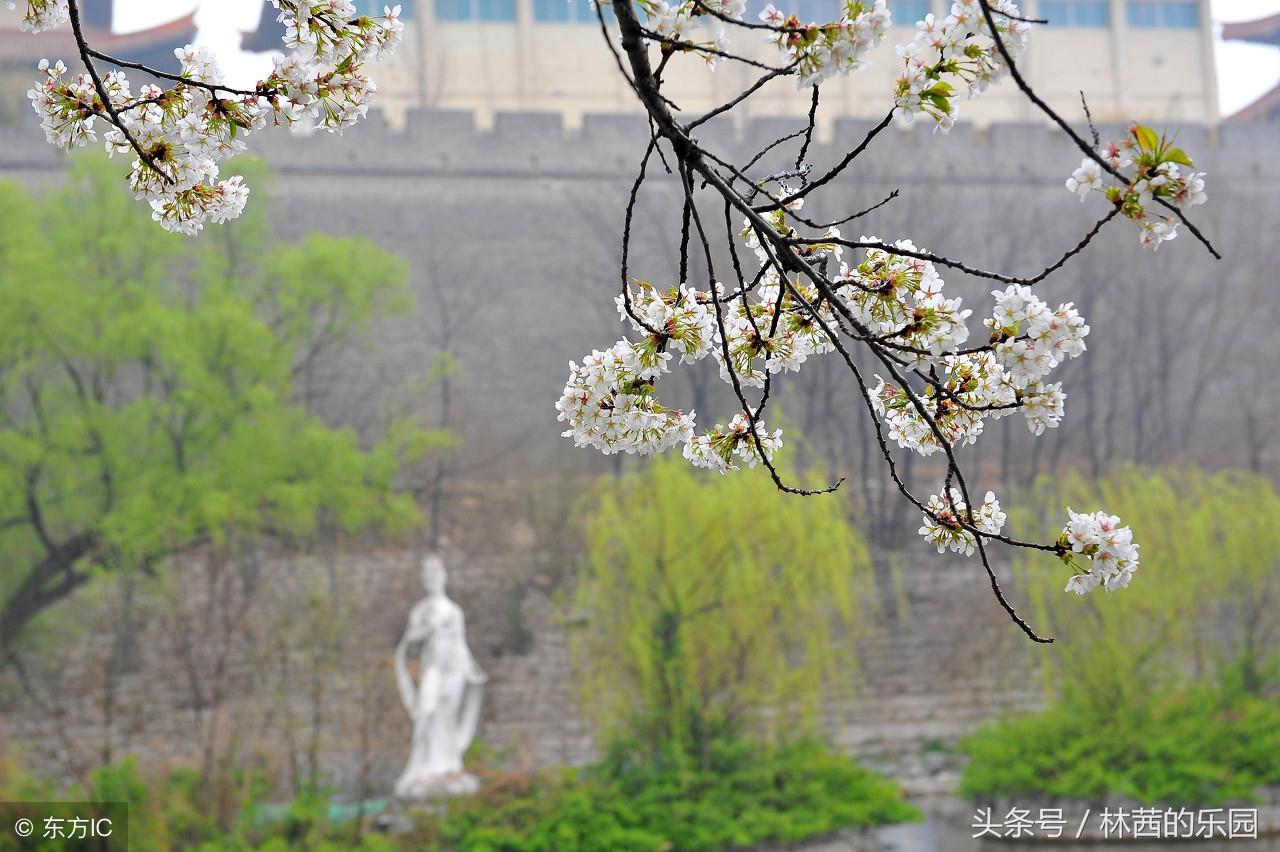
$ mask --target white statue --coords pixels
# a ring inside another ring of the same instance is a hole
[[[428,595],[414,606],[404,635],[395,651],[395,670],[403,704],[413,722],[412,747],[407,764],[395,787],[396,797],[408,800],[473,792],[478,788],[477,778],[464,772],[462,759],[473,738],[478,720],[483,685],[487,678],[474,659],[466,643],[464,614],[459,606],[445,595],[446,571],[440,558],[430,555],[422,561],[422,581]],[[415,685],[405,661],[411,645],[421,642],[419,679]]]

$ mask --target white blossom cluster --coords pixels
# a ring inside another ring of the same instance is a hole
[[[814,86],[830,77],[859,70],[867,65],[866,54],[881,41],[889,29],[891,17],[885,0],[845,0],[840,17],[833,21],[806,22],[769,4],[759,14],[759,19],[774,30],[765,38],[777,47],[782,64],[796,67],[798,88]],[[655,36],[668,42],[667,46],[700,53],[713,70],[727,55],[731,45],[724,24],[742,20],[746,10],[746,0],[685,0],[678,2],[663,0],[638,0],[637,5],[645,14],[645,27]],[[699,38],[697,33],[705,20],[715,25],[712,39]]]
[[[1083,339],[1091,330],[1072,303],[1060,304],[1056,311],[1051,311],[1045,302],[1033,294],[1029,286],[1011,285],[1002,291],[993,291],[995,306],[993,316],[983,321],[996,339],[995,351],[1015,387],[1025,388],[1035,384],[1065,359],[1078,357],[1087,349]]]
[[[1076,567],[1077,572],[1068,581],[1065,591],[1083,595],[1100,585],[1110,592],[1127,587],[1139,566],[1138,545],[1133,543],[1132,530],[1127,526],[1122,526],[1119,518],[1100,511],[1089,513],[1077,513],[1068,509],[1069,521],[1060,534],[1059,544],[1070,551],[1062,556],[1067,563]],[[1090,563],[1086,570],[1075,566],[1073,558],[1074,553],[1089,557]]]
[[[965,321],[973,311],[962,308],[961,298],[947,299],[943,294],[944,283],[932,262],[880,248],[866,249],[862,262],[853,267],[842,261],[837,281],[844,282],[837,291],[862,325],[883,340],[902,348],[898,351],[910,363],[922,363],[965,342],[969,334]],[[898,240],[891,245],[894,249],[918,253],[919,249],[909,240]],[[881,243],[877,237],[861,236],[859,243]]]
[[[1025,49],[1031,24],[1022,19],[1017,5],[1009,0],[995,0],[990,4],[997,34],[992,34],[978,0],[955,0],[946,18],[939,20],[931,13],[918,23],[915,39],[896,48],[898,56],[904,61],[903,70],[896,83],[895,100],[899,120],[909,125],[919,113],[937,121],[937,128],[947,133],[954,124],[957,108],[955,102],[961,84],[966,85],[969,97],[978,96],[1008,71],[996,41],[997,36],[1012,57],[1016,58]]]
[[[930,371],[937,378],[918,391],[892,385],[879,376],[871,394],[873,409],[886,425],[891,441],[924,456],[977,441],[987,421],[1021,410],[1030,431],[1037,436],[1063,420],[1065,397],[1060,383],[1046,383],[1047,375],[1065,360],[1083,354],[1089,328],[1070,302],[1053,309],[1024,285],[993,291],[995,306],[984,324],[993,331],[990,346],[957,352],[969,336],[966,320],[972,313],[959,298],[946,298],[943,281],[933,263],[901,252],[922,253],[909,239],[890,243],[863,235],[858,243],[871,244],[857,264],[845,263],[838,230],[829,229],[822,238],[833,240],[808,246],[811,260],[825,255],[839,263],[837,295],[842,311],[907,365]],[[835,350],[827,330],[836,324],[836,312],[819,298],[818,288],[797,278],[783,286],[776,271],[769,267],[752,293],[726,298],[722,286],[716,285],[724,331],[722,339],[710,293],[680,287],[661,292],[645,282],[616,300],[621,318],[646,337],[638,344],[628,344],[627,357],[640,358],[647,372],[623,378],[650,380],[640,390],[621,390],[651,400],[651,380],[665,372],[673,350],[688,364],[712,353],[724,382],[747,388],[762,388],[768,375],[799,370],[809,359]],[[599,414],[585,420],[577,367],[558,408],[571,427],[565,434],[586,445],[598,445]],[[609,448],[652,447],[651,438],[614,430],[602,441]],[[769,256],[749,224],[740,234],[763,264]],[[782,212],[773,215],[774,226],[789,234]]]
[[[66,151],[97,140],[95,121],[100,119],[109,126],[102,136],[109,153],[135,157],[127,179],[135,198],[149,202],[155,219],[168,230],[193,235],[208,221],[219,223],[239,216],[250,192],[239,176],[220,179],[220,162],[245,149],[245,137],[269,124],[290,125],[304,122],[335,133],[363,118],[376,85],[362,73],[364,63],[393,51],[401,36],[400,6],[385,7],[383,17],[357,16],[351,0],[272,0],[286,26],[284,41],[288,53],[276,59],[273,72],[250,92],[228,90],[213,55],[189,45],[174,51],[181,64],[180,80],[167,89],[147,83],[134,94],[125,73],[110,70],[102,79],[106,104],[88,73],[69,75],[65,63],[40,61],[43,78],[27,93],[49,142]],[[24,27],[43,30],[66,19],[66,0],[29,0]]]
[[[832,269],[830,299],[822,299],[819,287],[798,274],[783,280],[763,239],[765,225],[747,221],[739,235],[762,266],[754,286],[729,295],[718,282],[705,291],[683,286],[662,290],[640,281],[616,299],[620,316],[642,337],[637,343],[624,340],[569,367],[571,375],[556,409],[566,437],[609,453],[624,452],[651,455],[679,445],[690,464],[723,473],[771,459],[782,443],[781,430],[768,431],[752,411],[739,411],[728,424],[696,434],[693,414],[662,407],[654,396],[654,386],[677,352],[687,364],[714,356],[722,379],[740,389],[766,387],[769,376],[798,370],[812,358],[836,351],[835,329],[845,328],[887,351],[919,388],[895,385],[878,376],[869,394],[872,411],[897,445],[925,456],[976,442],[988,421],[1020,411],[1036,436],[1062,422],[1065,397],[1060,383],[1047,381],[1055,367],[1084,353],[1089,327],[1070,301],[1053,309],[1028,286],[1015,284],[992,292],[993,307],[982,323],[990,332],[989,343],[967,349],[969,311],[959,298],[948,298],[938,267],[909,239],[890,243],[867,235],[856,240],[860,255],[849,259],[839,230],[831,228],[799,248],[814,269]],[[981,535],[999,536],[1007,515],[991,491],[971,513],[960,492],[949,489],[927,501],[920,534],[941,550],[971,555]],[[1099,536],[1086,533],[1076,551],[1092,558],[1099,580],[1117,588],[1130,578],[1111,575],[1108,565],[1137,566],[1128,531],[1117,532],[1115,519],[1098,515]],[[768,214],[768,226],[789,239],[798,237],[787,216],[800,206],[798,201]],[[1065,553],[1076,543],[1065,539],[1059,544]]]
[[[864,3],[859,0],[845,0],[842,17],[830,22],[804,22],[794,15],[788,16],[770,3],[759,14],[760,20],[777,31],[766,37],[778,48],[783,64],[796,66],[798,87],[803,88],[816,85],[833,76],[857,71],[866,66],[866,53],[882,41],[890,26],[891,16],[885,0]]]
[[[986,419],[997,419],[1013,411],[1018,406],[1018,397],[1004,371],[989,351],[949,356],[942,360],[941,389],[931,384],[925,386],[921,394],[890,384],[877,374],[877,385],[869,391],[873,409],[887,426],[889,438],[903,448],[928,456],[940,451],[946,446],[959,447],[974,443],[982,434]]]
[[[1195,172],[1192,162],[1182,150],[1144,126],[1132,124],[1124,140],[1111,140],[1099,152],[1101,158],[1115,171],[1132,168],[1132,174],[1122,183],[1107,183],[1107,176],[1097,160],[1087,157],[1066,181],[1066,188],[1079,196],[1082,202],[1094,191],[1102,193],[1111,203],[1119,206],[1121,213],[1139,226],[1139,242],[1155,251],[1161,243],[1176,238],[1179,223],[1175,217],[1152,212],[1153,201],[1159,199],[1180,210],[1206,202],[1205,173]]]
[[[726,427],[718,425],[710,431],[694,437],[685,443],[683,455],[693,466],[717,471],[722,474],[739,468],[732,460],[735,456],[750,468],[754,468],[760,457],[748,415],[744,412],[738,412]],[[769,433],[758,419],[754,433],[767,458],[771,458],[782,445],[781,429]]]
[[[872,247],[857,268],[842,264],[840,279],[850,282],[837,291],[858,321],[882,341],[904,347],[896,352],[909,364],[929,366],[940,373],[936,384],[926,384],[922,395],[888,384],[878,375],[871,402],[888,427],[890,438],[901,446],[927,456],[944,448],[939,436],[950,446],[963,446],[978,440],[986,418],[999,418],[1020,407],[1034,435],[1059,424],[1065,410],[1061,384],[1045,384],[1041,380],[1065,359],[1082,354],[1089,329],[1070,302],[1053,311],[1026,286],[1013,285],[1004,291],[993,291],[997,303],[992,317],[983,322],[994,331],[993,349],[957,353],[953,351],[969,337],[965,321],[973,312],[962,308],[961,300],[943,297],[943,282],[932,262]],[[912,243],[904,240],[892,244],[894,249],[919,252]],[[861,237],[860,242],[880,242],[874,237]]]
[[[725,360],[722,349],[718,346],[712,351],[720,367],[720,377],[727,383],[733,383],[729,370],[730,365],[744,387],[764,387],[766,374],[798,371],[810,356],[830,352],[834,345],[821,327],[802,312],[788,290],[781,287],[774,276],[757,288],[757,299],[752,301],[737,299],[724,305],[724,322],[729,360]],[[801,287],[800,291],[811,304],[818,299],[815,289]]]
[[[569,425],[563,436],[572,438],[577,446],[591,446],[608,455],[618,453],[653,455],[682,444],[684,456],[696,466],[725,472],[738,469],[734,457],[754,468],[760,458],[755,435],[768,458],[781,446],[781,431],[768,432],[758,419],[753,435],[750,417],[742,411],[727,424],[697,436],[694,432],[695,413],[661,407],[654,394],[654,382],[669,369],[673,349],[680,352],[684,363],[695,363],[715,351],[719,356],[721,343],[710,293],[679,287],[661,291],[646,282],[637,282],[640,288],[616,299],[621,317],[645,337],[638,343],[622,339],[609,349],[586,356],[581,365],[570,362],[570,377],[556,406],[558,420]],[[717,283],[716,292],[723,298],[723,290]]]
[[[36,33],[55,28],[69,21],[69,6],[67,0],[26,0],[27,7],[20,25],[21,30],[32,33]],[[5,0],[6,7],[10,10],[14,10],[17,6],[15,0]]]
[[[637,281],[640,290],[617,296],[615,302],[622,322],[629,322],[637,333],[650,334],[657,332],[682,354],[684,363],[695,363],[711,351],[716,341],[716,320],[709,293],[697,291],[687,287],[672,288],[664,293],[649,283]]]
[[[611,348],[585,356],[581,365],[570,362],[570,378],[557,405],[558,419],[571,423],[572,428],[563,434],[574,439],[575,445],[593,447],[608,455],[619,453],[654,455],[692,439],[693,414],[663,408],[653,394],[653,380],[667,369],[668,353],[649,353],[626,340],[620,340]]]
[[[966,556],[971,555],[977,546],[976,538],[964,525],[970,525],[984,533],[995,535],[1000,534],[1007,518],[993,492],[987,491],[982,504],[973,511],[972,519],[968,517],[967,506],[960,491],[952,487],[948,496],[932,494],[926,503],[927,513],[923,515],[922,525],[918,532],[941,553],[951,550]]]
[[[731,46],[723,23],[724,19],[740,21],[746,10],[746,0],[686,0],[669,4],[666,0],[637,0],[636,5],[645,12],[647,28],[654,34],[664,39],[680,43],[681,48],[699,53],[706,61],[709,67],[715,69]],[[695,33],[704,17],[715,21],[714,37],[710,40],[697,38]],[[709,16],[708,9],[716,14]]]

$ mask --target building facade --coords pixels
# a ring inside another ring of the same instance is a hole
[[[560,112],[570,127],[578,126],[584,113],[634,111],[638,107],[603,40],[590,0],[401,0],[407,23],[404,47],[376,75],[383,103],[394,123],[412,106],[472,111],[484,127],[499,110]],[[1025,12],[1051,22],[1036,32],[1021,65],[1030,81],[1049,103],[1070,116],[1081,115],[1080,92],[1085,91],[1094,118],[1105,123],[1138,119],[1171,124],[1215,125],[1219,119],[1210,10],[1203,0],[1025,0]],[[912,39],[915,22],[926,14],[945,15],[950,0],[889,0],[895,25],[866,70],[823,85],[828,117],[877,118],[885,113],[900,65],[893,46]],[[691,55],[674,59],[667,74],[667,93],[687,112],[705,111],[740,92],[754,78],[753,69],[737,64],[710,71],[700,59]],[[1034,108],[1010,86],[1001,84],[974,101],[962,101],[960,119],[983,123],[1040,120]],[[736,118],[805,114],[809,98],[797,95],[793,79],[773,81],[741,106]],[[809,20],[831,20],[836,4],[830,0],[784,0],[776,5]],[[775,58],[774,48],[741,31],[734,46],[767,63]],[[750,0],[749,17],[765,5],[763,0]],[[360,0],[371,12],[382,0]]]
[[[407,25],[402,48],[374,71],[380,104],[393,124],[401,125],[408,110],[419,107],[471,111],[483,129],[490,126],[499,111],[543,111],[559,113],[569,127],[579,127],[584,114],[633,112],[639,108],[605,45],[591,0],[399,0]],[[1025,74],[1047,101],[1068,116],[1081,116],[1080,93],[1085,92],[1094,118],[1103,123],[1140,119],[1159,123],[1213,125],[1218,121],[1212,23],[1207,0],[1023,0],[1024,12],[1051,22],[1034,33],[1032,45],[1021,62]],[[928,13],[945,15],[950,0],[889,0],[895,26],[872,56],[870,68],[824,84],[825,118],[878,118],[886,112],[900,64],[893,47],[912,38],[915,22]],[[735,62],[712,71],[697,56],[677,56],[667,71],[667,93],[688,113],[704,111],[741,92],[753,79],[755,70]],[[125,36],[110,33],[112,0],[84,0],[87,24],[122,57],[172,64],[172,49],[194,35],[190,15],[150,31]],[[70,38],[60,30],[37,38],[17,31],[18,13],[0,11],[0,72],[21,70],[24,82],[39,56],[67,54],[56,41]],[[999,85],[980,98],[961,102],[959,119],[979,123],[1041,120],[1035,109],[1010,85]],[[797,95],[793,78],[772,81],[734,112],[740,125],[754,117],[804,115],[809,97]],[[280,43],[275,9],[266,3],[258,31],[244,35],[247,50],[268,50]],[[776,5],[809,21],[835,18],[837,0],[778,0]],[[753,33],[738,32],[734,48],[766,63],[776,60],[775,49]],[[385,0],[355,0],[360,14],[380,14]],[[753,19],[766,0],[749,0],[748,17]]]

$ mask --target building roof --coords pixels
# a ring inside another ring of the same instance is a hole
[[[155,27],[127,34],[118,34],[85,20],[85,38],[97,50],[120,58],[144,63],[160,70],[176,72],[179,68],[173,50],[193,41],[197,31],[193,13]],[[14,29],[0,29],[0,66],[33,68],[41,58],[70,60],[79,53],[70,27],[63,26],[56,29],[34,34]]]
[[[1280,46],[1280,12],[1271,16],[1248,21],[1225,23],[1222,30],[1222,39],[1245,41],[1276,46]],[[1228,123],[1242,123],[1280,120],[1280,84],[1277,85],[1253,102],[1225,119]]]
[[[1225,23],[1222,30],[1222,37],[1226,40],[1241,40],[1280,46],[1280,13],[1266,17],[1248,21]]]
[[[1231,123],[1243,123],[1273,121],[1280,121],[1280,83],[1266,93],[1245,107],[1227,117],[1225,121]]]
[[[268,3],[264,3],[258,26],[255,31],[243,33],[241,45],[243,50],[254,52],[262,52],[281,49],[281,40],[285,32],[284,25],[278,21],[278,11]]]

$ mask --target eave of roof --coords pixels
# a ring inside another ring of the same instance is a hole
[[[1227,117],[1224,122],[1236,124],[1280,120],[1280,85],[1277,85],[1250,104]]]
[[[97,50],[122,59],[130,59],[135,54],[159,47],[173,47],[188,43],[194,39],[196,32],[194,12],[161,25],[127,34],[117,34],[98,28],[86,28],[85,38]],[[72,31],[66,26],[53,30],[34,34],[16,30],[0,30],[0,62],[8,63],[33,64],[41,58],[69,58],[79,53]]]
[[[1223,23],[1222,36],[1224,40],[1242,40],[1273,44],[1280,44],[1280,12],[1268,17],[1247,21]]]

